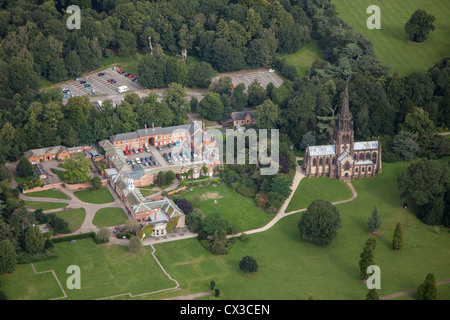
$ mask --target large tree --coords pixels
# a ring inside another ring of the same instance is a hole
[[[421,300],[437,300],[437,294],[436,279],[433,273],[429,273],[426,278],[424,282],[419,286],[417,291],[418,299]]]
[[[224,113],[224,107],[219,94],[214,92],[210,92],[205,96],[199,104],[198,111],[201,116],[209,120],[217,121],[223,117]]]
[[[23,246],[26,251],[30,253],[36,253],[41,251],[44,249],[45,241],[44,237],[42,235],[38,226],[34,226],[36,227],[31,227],[26,230],[24,236],[23,242]]]
[[[377,207],[375,207],[372,213],[367,222],[367,225],[370,232],[374,232],[378,230],[379,230],[380,226],[381,228],[382,222],[381,216],[378,212],[378,211]]]
[[[323,246],[328,245],[332,240],[336,238],[338,229],[341,228],[341,220],[339,212],[336,207],[329,202],[324,200],[314,200],[308,207],[306,211],[302,216],[298,224],[299,231],[302,238],[316,243]]]
[[[418,213],[418,217],[426,224],[438,225],[442,223],[445,210],[445,195],[450,192],[450,172],[449,165],[440,161],[423,159],[423,160],[411,164],[398,178],[398,187],[403,191],[403,195],[408,194],[419,208]]]
[[[376,238],[372,237],[371,237],[366,240],[365,245],[363,249],[363,251],[360,255],[359,268],[360,266],[360,274],[362,279],[368,279],[369,275],[367,272],[367,268],[372,265],[375,265],[374,251],[376,247],[377,243],[377,242]]]
[[[405,31],[409,36],[409,40],[416,42],[422,42],[427,39],[429,33],[435,29],[434,23],[435,19],[435,16],[427,13],[427,12],[421,9],[417,9],[412,15],[405,25],[404,27]]]
[[[13,272],[17,263],[17,255],[15,251],[14,245],[8,240],[1,240],[0,243],[0,275]]]
[[[276,128],[279,121],[280,114],[279,107],[272,102],[272,101],[268,99],[261,104],[257,106],[255,111],[256,117],[256,123],[258,128],[270,130]]]
[[[34,175],[34,170],[32,165],[29,160],[25,157],[21,157],[16,167],[17,172],[18,176],[24,178]]]
[[[258,264],[256,260],[251,256],[246,255],[248,256],[246,256],[245,255],[239,263],[239,269],[247,273],[252,272],[256,272],[258,268]]]

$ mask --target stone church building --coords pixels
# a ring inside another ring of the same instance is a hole
[[[354,135],[352,121],[352,117],[349,110],[348,93],[348,81],[345,88],[341,111],[335,125],[333,140],[333,144],[329,145],[313,146],[308,146],[305,151],[303,166],[305,176],[310,177],[318,177],[323,176],[336,178],[340,180],[349,180],[362,177],[372,177],[382,172],[381,149],[381,144],[377,141],[354,142]]]

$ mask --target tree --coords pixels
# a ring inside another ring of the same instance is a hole
[[[396,250],[401,250],[403,247],[403,240],[401,223],[397,223],[396,227],[394,231],[393,240],[393,249]]]
[[[448,191],[450,183],[450,172],[449,165],[436,160],[429,160],[425,159],[411,164],[398,178],[398,188],[403,191],[403,197],[407,194],[412,198],[415,204],[419,207],[417,215],[424,223],[434,225],[440,225],[443,220],[445,209],[445,195]]]
[[[360,270],[360,274],[362,279],[368,279],[369,276],[367,272],[367,268],[371,265],[375,265],[374,251],[376,247],[377,243],[377,242],[376,238],[372,237],[371,237],[366,240],[365,245],[363,249],[363,251],[360,255],[360,260],[359,264]]]
[[[379,300],[379,295],[378,297],[377,289],[370,289],[367,295],[366,300]]]
[[[94,176],[96,177],[91,178],[90,182],[92,186],[92,190],[95,192],[101,189],[102,185],[102,182],[100,177],[98,176]]]
[[[424,282],[419,286],[417,292],[419,301],[420,300],[437,300],[437,294],[436,279],[433,273],[429,273],[426,278]]]
[[[379,230],[380,226],[381,228],[382,222],[381,216],[378,212],[377,207],[375,207],[372,213],[371,218],[370,216],[367,222],[367,225],[370,232],[374,232],[378,230]]]
[[[195,87],[204,88],[208,88],[215,74],[215,71],[209,63],[203,61],[191,67],[188,71],[188,86],[192,88],[197,88]]]
[[[412,160],[416,155],[419,150],[418,144],[414,141],[415,135],[410,132],[402,131],[395,136],[394,143],[392,149],[395,153],[399,154],[402,160],[407,161]]]
[[[279,121],[280,113],[278,106],[274,104],[270,99],[264,101],[261,105],[256,106],[255,115],[256,113],[256,123],[259,128],[270,130],[276,128]]]
[[[165,183],[168,185],[172,183],[176,177],[176,175],[173,171],[169,170],[165,172]]]
[[[191,212],[192,212],[193,208],[192,204],[186,199],[177,199],[176,198],[175,203],[183,212],[183,213],[187,215],[188,214]]]
[[[428,135],[434,132],[434,123],[430,120],[428,112],[418,107],[413,107],[412,111],[406,115],[404,122],[403,127],[406,131],[412,132],[420,137]]]
[[[239,269],[247,273],[252,272],[256,272],[258,268],[258,264],[256,260],[251,256],[246,255],[248,256],[246,256],[245,255],[239,263]]]
[[[223,230],[228,230],[229,228],[229,224],[227,220],[222,219],[218,213],[214,213],[207,215],[201,222],[202,226],[202,230],[204,230],[205,231],[207,235],[213,235]]]
[[[66,170],[64,174],[64,180],[70,183],[81,183],[89,181],[90,165],[89,160],[80,155],[74,159],[70,158],[66,160],[63,166]]]
[[[125,230],[130,233],[135,234],[142,228],[140,223],[138,221],[134,220],[127,220],[125,224]]]
[[[210,283],[210,286],[211,290],[214,290],[215,284],[216,284],[215,281],[212,280]]]
[[[19,177],[25,178],[34,175],[34,170],[32,165],[29,160],[25,157],[21,157],[16,167],[17,172]]]
[[[36,253],[41,251],[44,249],[45,241],[45,240],[43,236],[40,232],[40,230],[38,226],[34,226],[36,227],[31,227],[26,230],[24,235],[23,246],[26,251],[30,253]]]
[[[13,244],[8,240],[1,240],[0,243],[0,275],[4,274],[5,273],[12,273],[15,269],[17,262],[17,255]]]
[[[329,202],[324,200],[314,200],[308,207],[306,211],[302,216],[298,224],[298,227],[300,232],[300,236],[304,239],[312,241],[322,246],[328,245],[332,240],[336,238],[338,229],[341,228],[341,220],[339,212],[336,207]]]
[[[199,104],[198,111],[201,116],[209,120],[213,121],[217,121],[223,117],[224,113],[224,107],[219,94],[214,92],[210,92],[205,96]]]
[[[316,144],[316,140],[314,135],[310,132],[307,132],[307,133],[303,135],[302,140],[300,144],[300,148],[301,150],[305,150],[307,146],[313,146]]]
[[[140,238],[136,236],[132,236],[129,240],[129,245],[130,251],[134,253],[138,253],[140,250],[142,246],[142,243]]]
[[[164,172],[162,171],[160,171],[160,173],[159,171],[156,179],[156,183],[159,187],[163,187],[167,185],[166,180],[166,176]]]
[[[412,15],[405,25],[404,27],[405,31],[409,36],[409,40],[416,42],[422,42],[427,39],[429,33],[435,29],[435,27],[433,24],[435,20],[435,16],[427,13],[427,12],[421,9],[417,9]]]
[[[103,227],[102,229],[101,227],[97,234],[97,239],[101,241],[102,242],[107,242],[109,241],[109,237],[110,231],[106,228]]]

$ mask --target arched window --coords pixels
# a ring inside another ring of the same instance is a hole
[[[319,165],[322,166],[323,164],[323,160],[321,157],[319,160]]]
[[[362,172],[365,172],[365,167],[362,167]]]
[[[375,152],[373,152],[372,157],[372,161],[375,165],[377,162],[377,153]]]
[[[344,169],[345,167],[345,170],[349,170],[350,169],[350,165],[348,161],[345,163]]]
[[[356,172],[358,172],[358,168],[356,166],[355,171]]]
[[[371,172],[371,167],[368,167],[368,171]]]
[[[359,159],[357,158],[357,154],[355,153],[354,153],[353,158],[355,160]]]
[[[317,163],[316,159],[313,159],[313,166],[316,166],[317,164]]]
[[[370,160],[370,152],[367,152],[366,155],[366,159],[369,160]]]
[[[326,161],[326,165],[329,165],[329,158],[327,156]]]

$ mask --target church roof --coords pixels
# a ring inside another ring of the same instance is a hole
[[[335,153],[335,145],[322,145],[320,146],[310,146],[308,147],[309,155],[312,156],[317,156],[334,155]]]
[[[363,142],[355,142],[354,145],[354,150],[356,151],[367,150],[378,149],[379,143],[378,141],[365,141]]]
[[[345,157],[349,155],[347,152],[343,152],[339,158],[338,159],[339,162],[341,162]]]

